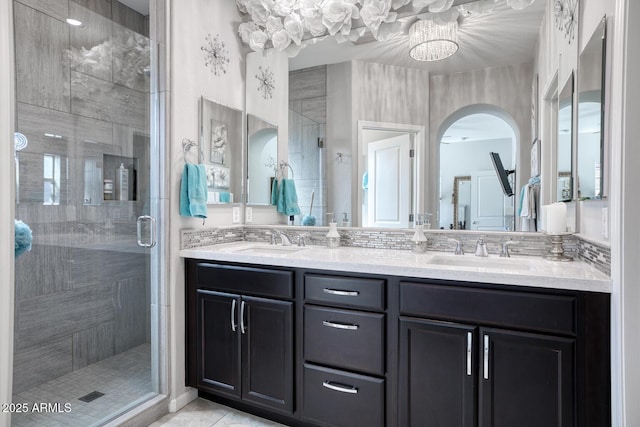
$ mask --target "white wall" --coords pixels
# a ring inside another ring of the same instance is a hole
[[[474,172],[487,171],[492,171],[493,167],[488,152],[498,152],[503,162],[505,169],[513,169],[512,158],[512,139],[506,138],[495,140],[467,141],[449,144],[441,144],[440,151],[440,211],[439,226],[448,229],[453,220],[453,201],[452,197],[454,177],[459,176],[471,176]],[[517,189],[513,190],[518,194]]]
[[[184,137],[198,140],[198,99],[203,96],[234,109],[244,110],[244,67],[243,50],[235,27],[242,20],[234,2],[201,0],[176,0],[170,2],[170,27],[169,31],[170,53],[170,105],[169,109],[170,129],[169,173],[170,201],[167,209],[170,219],[168,275],[169,275],[171,365],[170,370],[171,410],[177,409],[195,395],[189,394],[184,384],[185,344],[184,262],[178,255],[180,243],[180,230],[184,228],[203,228],[202,220],[179,216],[179,196],[180,180],[184,164],[181,141]],[[205,65],[204,55],[201,49],[208,34],[214,37],[219,33],[229,52],[230,60],[225,74],[216,77]],[[206,226],[231,225],[231,206],[225,205],[209,206]],[[241,163],[230,167],[242,168]]]
[[[2,1],[0,5],[0,76],[0,138],[0,164],[4,165],[0,170],[0,232],[0,239],[3,243],[0,247],[0,284],[0,351],[0,403],[7,403],[12,402],[13,346],[14,298],[14,251],[10,251],[14,246],[14,190],[15,174],[13,156],[14,146],[13,137],[15,118],[14,106],[15,106],[13,50],[13,14],[11,1]],[[0,410],[0,427],[10,427],[11,414]]]

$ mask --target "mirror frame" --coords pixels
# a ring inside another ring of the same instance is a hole
[[[585,53],[586,47],[599,37],[601,40],[601,64],[600,87],[600,148],[599,157],[600,161],[599,184],[599,194],[586,200],[597,200],[606,199],[605,190],[605,136],[606,78],[606,67],[607,51],[606,47],[607,41],[607,16],[605,15],[591,36],[588,43],[578,57],[578,100],[576,108],[577,109],[578,127],[576,153],[577,151],[578,161],[576,174],[578,178],[577,182],[578,188],[578,194],[580,194],[579,166],[580,146],[580,137],[579,128],[580,114],[581,74],[582,64],[581,59]]]

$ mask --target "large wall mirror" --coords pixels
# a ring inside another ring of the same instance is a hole
[[[277,161],[278,127],[252,114],[247,114],[247,138],[248,142],[247,157],[247,203],[251,205],[269,205],[271,202],[271,192],[273,185],[273,180],[277,178],[278,166]]]
[[[397,156],[396,171],[412,170],[405,193],[396,192],[377,199],[386,216],[398,218],[398,227],[412,227],[411,215],[431,213],[432,228],[472,228],[472,203],[492,203],[491,213],[497,223],[486,230],[514,230],[514,197],[505,197],[491,163],[490,151],[500,152],[505,168],[518,170],[518,182],[511,183],[517,193],[529,177],[531,83],[533,79],[536,48],[547,1],[537,0],[524,10],[515,10],[504,0],[491,5],[491,14],[471,3],[457,18],[460,49],[452,57],[434,62],[416,61],[409,56],[407,33],[421,12],[414,8],[403,15],[400,34],[378,42],[369,33],[354,43],[338,43],[333,36],[310,44],[289,60],[288,95],[288,122],[280,121],[277,127],[287,129],[288,141],[279,140],[278,161],[286,161],[293,167],[301,216],[310,212],[317,218],[316,225],[324,225],[325,213],[332,213],[341,225],[358,226],[390,227],[390,221],[371,221],[369,198],[374,178],[384,177],[381,182],[398,187],[403,178],[399,176],[372,175],[370,169],[369,142],[365,145],[358,131],[358,123],[364,122],[425,129],[423,150],[417,145],[407,150],[412,155],[403,167],[403,156]],[[455,176],[471,176],[472,169],[456,170],[440,164],[441,141],[437,132],[454,112],[470,104],[498,106],[515,120],[502,133],[488,136],[460,127],[450,143],[450,165],[466,165],[476,158],[482,159],[482,164],[474,167],[476,181],[486,174],[486,183],[492,182],[491,194],[462,203],[458,200],[458,215],[454,213],[453,188]],[[488,148],[479,154],[471,143],[489,138],[501,148]],[[457,86],[456,77],[464,73],[473,75],[468,87]],[[407,132],[378,139],[416,139]],[[459,100],[469,98],[471,94],[480,94],[462,106]],[[251,110],[257,116],[268,117],[266,112]],[[250,177],[250,195],[254,190],[254,179]],[[485,75],[481,70],[498,70]],[[299,225],[301,218],[296,217],[294,224]],[[409,208],[409,215],[403,214],[405,207]],[[311,210],[311,194],[315,202]],[[446,88],[440,82],[447,79]],[[521,92],[511,91],[516,86]]]
[[[556,172],[557,188],[556,200],[560,202],[565,201],[571,201],[573,198],[573,181],[572,177],[573,167],[572,155],[573,129],[573,116],[574,78],[572,72],[560,91],[558,99],[557,156]]]
[[[593,199],[599,199],[603,197],[604,181],[603,177],[604,153],[604,87],[605,75],[606,17],[604,17],[579,56],[578,95],[578,122],[577,155],[578,198],[582,200]]]
[[[241,201],[242,187],[242,175],[241,166],[243,134],[242,130],[243,112],[218,103],[201,96],[199,107],[199,161],[204,164],[207,172],[208,204],[227,204]]]

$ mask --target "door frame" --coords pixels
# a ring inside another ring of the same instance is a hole
[[[5,243],[0,246],[0,259],[1,281],[10,286],[0,286],[0,359],[0,402],[12,402],[14,319],[14,295],[15,291],[14,268],[14,253],[10,249],[14,247],[15,187],[15,170],[13,158],[14,145],[9,143],[0,144],[0,163],[6,166],[0,169],[0,196],[4,203],[0,204],[0,239]],[[2,2],[0,13],[0,75],[8,77],[0,79],[0,135],[4,141],[12,141],[15,128],[15,86],[13,26],[13,1]],[[10,427],[11,419],[10,413],[0,412],[0,427]]]
[[[357,120],[357,164],[352,166],[352,189],[352,193],[358,196],[352,198],[352,217],[357,221],[352,225],[363,227],[361,206],[364,200],[364,195],[361,186],[361,179],[367,167],[366,160],[366,150],[364,139],[364,131],[368,130],[385,131],[412,134],[414,138],[414,147],[415,153],[414,158],[412,184],[412,198],[411,209],[413,214],[424,212],[425,205],[423,188],[425,180],[426,150],[425,132],[425,127],[417,125],[394,123]]]

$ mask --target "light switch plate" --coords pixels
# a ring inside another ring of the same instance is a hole
[[[251,223],[253,219],[252,211],[252,207],[245,207],[245,222],[247,223]]]
[[[232,223],[236,224],[239,223],[240,223],[240,207],[238,206],[234,206],[232,209]]]

